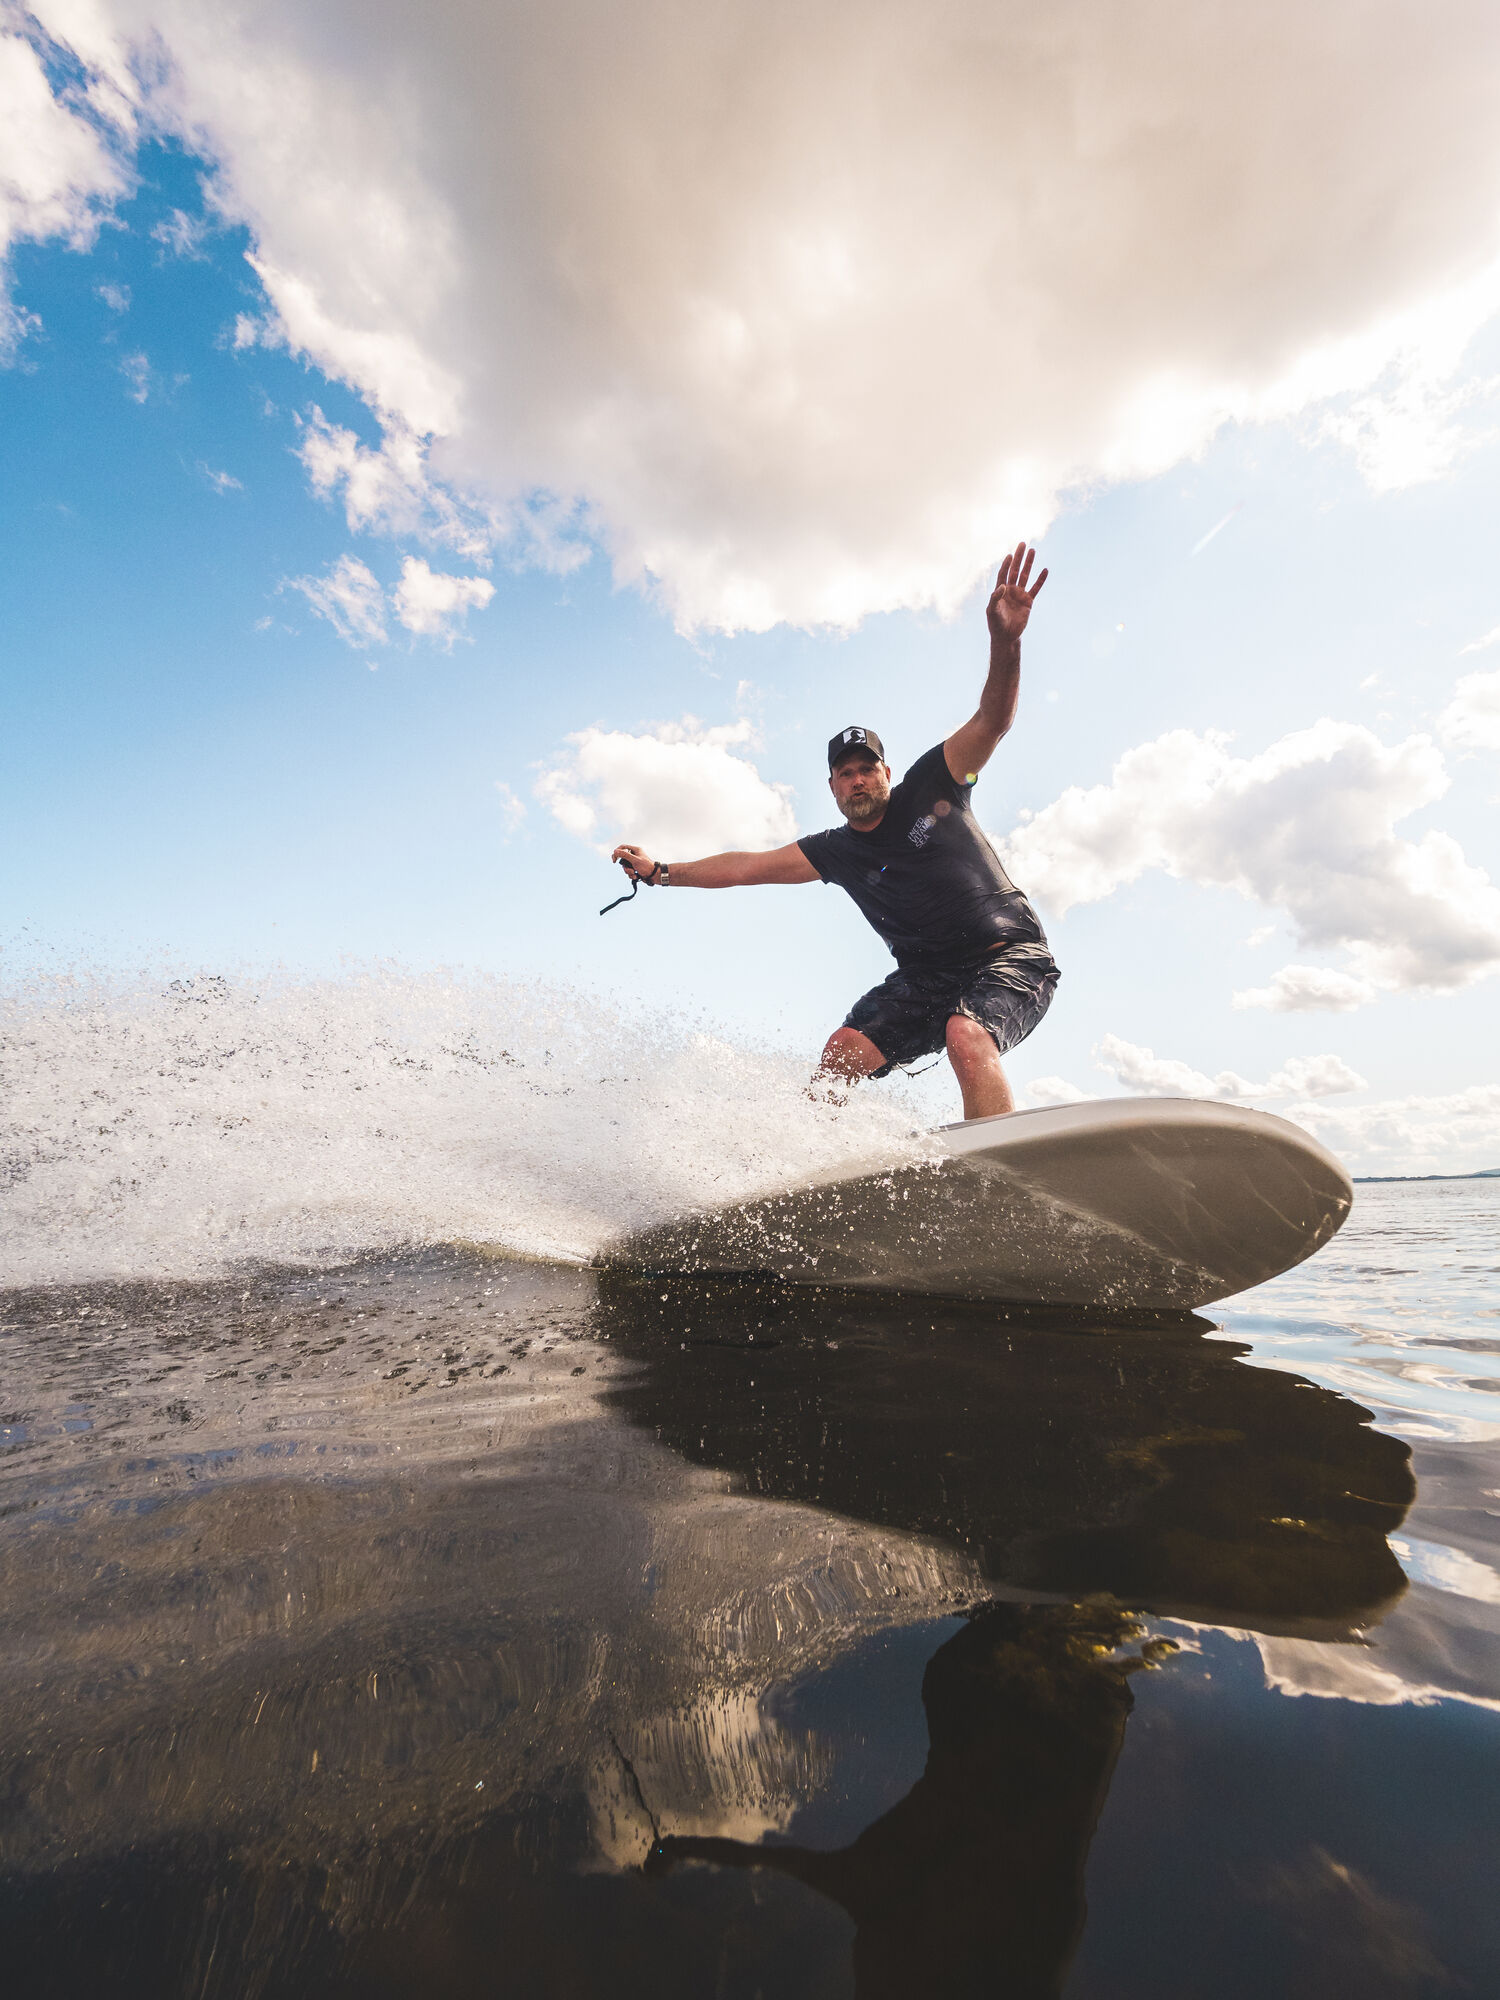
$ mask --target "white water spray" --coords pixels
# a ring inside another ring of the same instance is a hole
[[[703,1204],[739,1197],[857,1159],[916,1157],[912,1104],[889,1090],[861,1092],[841,1107],[808,1098],[806,1062],[742,1048],[689,1023],[635,1015],[573,989],[524,985],[493,977],[375,967],[336,980],[72,977],[37,980],[5,994],[0,1141],[0,1284],[217,1275],[253,1263],[319,1264],[404,1245],[478,1241],[534,1257],[585,1260],[614,1232]]]

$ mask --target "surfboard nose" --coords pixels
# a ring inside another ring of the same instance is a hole
[[[1353,1184],[1341,1162],[1302,1128],[1272,1114],[1204,1101],[1151,1098],[1067,1106],[947,1128],[941,1134],[954,1165],[964,1171],[1002,1174],[1027,1205],[1048,1206],[1064,1230],[1115,1239],[1117,1254],[1134,1244],[1133,1271],[1112,1278],[1112,1296],[1143,1291],[1132,1303],[1202,1305],[1247,1289],[1303,1261],[1333,1236],[1353,1206]]]

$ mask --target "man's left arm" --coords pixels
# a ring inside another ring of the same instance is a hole
[[[1048,575],[1044,567],[1032,585],[1030,579],[1035,550],[1022,543],[1003,560],[987,610],[990,645],[989,672],[976,714],[944,741],[945,758],[951,775],[960,784],[972,784],[1014,721],[1018,701],[1020,666],[1020,643],[1032,606]]]

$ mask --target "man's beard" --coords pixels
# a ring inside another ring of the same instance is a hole
[[[852,824],[858,826],[881,816],[889,803],[889,794],[887,790],[876,796],[874,792],[849,798],[841,808],[846,819]]]

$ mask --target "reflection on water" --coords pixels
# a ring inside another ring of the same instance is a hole
[[[0,1952],[27,1994],[260,1996],[1118,1994],[1486,1991],[1500,1966],[1485,1880],[1494,1863],[1500,1596],[1482,1525],[1500,1478],[1482,1440],[1399,1436],[1329,1379],[1367,1336],[1321,1308],[1227,1340],[1203,1320],[1115,1329],[966,1308],[573,1273],[455,1255],[222,1285],[12,1294],[6,1304],[0,1446]],[[1294,1373],[1276,1339],[1318,1350],[1331,1368]]]
[[[756,1844],[714,1837],[665,1835],[646,1864],[659,1874],[687,1860],[764,1871],[806,1884],[845,1910],[856,1926],[852,1955],[856,1989],[863,1996],[994,1990],[997,1949],[1003,1951],[1005,1991],[1041,1995],[1055,1992],[1084,1924],[1083,1866],[1132,1706],[1126,1677],[1171,1648],[1168,1640],[1129,1655],[1120,1650],[1142,1633],[1132,1617],[1106,1604],[1036,1606],[996,1603],[982,1608],[932,1656],[921,1686],[930,1742],[925,1770],[910,1792],[847,1845],[829,1850],[801,1844]]]
[[[1108,1592],[1134,1607],[1274,1629],[1315,1624],[1345,1631],[1401,1594],[1404,1576],[1386,1541],[1413,1495],[1405,1446],[1373,1432],[1357,1405],[1279,1373],[1243,1367],[1241,1345],[1204,1338],[1205,1320],[1112,1332],[1068,1319],[1003,1321],[992,1309],[920,1302],[841,1303],[618,1278],[607,1281],[600,1305],[615,1351],[649,1364],[610,1391],[608,1401],[688,1459],[725,1467],[751,1491],[938,1538],[969,1553],[986,1581],[1068,1596]]]

